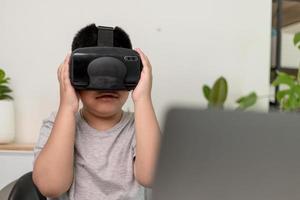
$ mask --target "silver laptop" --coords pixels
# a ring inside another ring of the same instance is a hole
[[[167,116],[164,129],[164,136],[153,191],[153,200],[300,200],[300,114],[281,114],[283,113],[264,114],[244,112],[222,112],[203,110],[178,108],[170,111]]]

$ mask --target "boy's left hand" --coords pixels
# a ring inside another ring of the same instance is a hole
[[[135,49],[139,54],[140,55],[143,66],[140,79],[137,86],[136,87],[133,91],[132,94],[132,98],[134,102],[135,103],[136,103],[142,100],[142,101],[147,100],[151,100],[151,96],[152,80],[152,67],[147,56],[141,51],[142,50],[138,48],[136,49]]]

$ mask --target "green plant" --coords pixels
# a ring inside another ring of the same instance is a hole
[[[202,89],[203,91],[204,96],[208,102],[208,107],[211,108],[223,109],[225,101],[226,101],[228,93],[228,85],[226,79],[223,77],[219,77],[214,83],[211,89],[208,85],[204,85]],[[238,105],[237,109],[240,110],[244,110],[252,106],[256,103],[257,99],[257,96],[255,92],[253,92],[246,96],[244,96],[239,98],[236,102]]]
[[[299,49],[300,49],[300,32],[299,32],[295,34],[293,40],[294,45]]]
[[[252,92],[248,95],[240,97],[237,101],[235,102],[239,104],[239,105],[237,109],[242,110],[244,110],[252,106],[256,103],[258,97],[257,96],[255,92]]]
[[[6,85],[9,83],[10,78],[5,76],[7,75],[5,73],[0,67],[0,100],[13,99],[9,94],[10,93],[13,91]]]
[[[284,111],[294,111],[299,109],[300,107],[300,80],[294,76],[281,72],[276,73],[278,74],[276,78],[271,85],[276,86],[285,86],[285,88],[278,91],[276,97],[277,100],[280,104],[280,109]],[[298,73],[299,75],[299,71],[298,69]]]
[[[208,102],[208,107],[221,108],[223,108],[225,102],[227,97],[228,89],[227,82],[225,78],[223,77],[219,77],[215,82],[212,88],[211,89],[208,85],[204,85],[203,87],[203,91],[204,95]]]
[[[276,98],[280,105],[280,109],[284,111],[295,111],[300,109],[300,73],[298,68],[298,72],[297,77],[292,75],[289,75],[285,73],[281,72],[277,72],[277,76],[275,80],[272,83],[273,86],[278,86],[279,90],[276,95]],[[294,36],[293,42],[295,46],[299,49],[300,49],[300,33],[296,33]],[[283,86],[283,88],[281,87],[279,86]]]

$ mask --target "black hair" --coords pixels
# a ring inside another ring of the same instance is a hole
[[[72,51],[73,51],[78,48],[86,47],[90,47],[97,46],[98,36],[98,29],[96,25],[94,24],[90,24],[83,28],[77,33],[73,39],[72,46]],[[128,35],[123,29],[119,27],[115,27],[114,30],[114,47],[119,47],[132,49],[132,45],[130,39]]]

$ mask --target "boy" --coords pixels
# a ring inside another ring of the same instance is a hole
[[[57,73],[60,87],[60,104],[57,114],[52,114],[48,119],[44,121],[40,132],[40,136],[35,148],[35,160],[33,172],[33,181],[43,195],[52,198],[61,197],[66,191],[69,200],[93,200],[97,199],[108,200],[143,199],[144,195],[142,186],[149,187],[153,181],[153,177],[160,143],[160,131],[153,107],[151,98],[152,76],[150,61],[140,49],[136,49],[142,59],[143,67],[139,83],[131,94],[134,104],[134,113],[123,112],[122,108],[129,95],[129,91],[91,91],[85,90],[75,91],[70,82],[69,75],[69,61],[70,55],[68,55],[60,66]],[[78,31],[72,43],[72,50],[83,47],[97,46],[97,38],[98,30],[94,23]],[[114,31],[114,47],[132,48],[128,35],[121,28],[116,27]],[[83,106],[79,110],[79,99]]]

